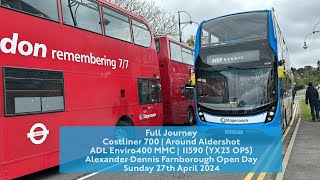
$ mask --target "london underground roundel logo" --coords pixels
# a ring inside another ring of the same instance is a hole
[[[35,123],[37,124],[34,124],[31,128],[29,133],[27,133],[27,137],[31,140],[32,143],[37,144],[42,144],[46,139],[49,133],[49,131],[44,124],[40,123]],[[35,137],[39,137],[42,136],[39,140],[38,138],[36,139]],[[37,129],[42,129],[39,131],[34,131]]]

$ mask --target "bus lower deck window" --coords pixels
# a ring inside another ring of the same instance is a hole
[[[32,69],[15,68],[9,67],[3,67],[4,77],[5,111],[5,116],[15,115],[44,113],[49,112],[64,111],[64,99],[63,72],[59,71],[38,70]]]

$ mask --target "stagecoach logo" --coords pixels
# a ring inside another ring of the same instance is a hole
[[[46,126],[44,124],[40,123],[35,123],[37,124],[34,124],[31,128],[29,133],[27,133],[27,137],[31,140],[32,143],[37,144],[41,144],[46,140],[48,133],[49,135],[49,130],[47,130]],[[43,136],[39,139],[34,138],[36,137],[40,137],[38,136]],[[39,131],[34,131],[37,129],[42,129]]]
[[[222,123],[247,123],[250,121],[248,119],[234,118],[221,118],[220,121]]]
[[[225,118],[222,118],[220,119],[221,123],[225,123]]]
[[[154,114],[140,114],[139,119],[141,120],[148,119],[146,120],[151,119],[152,119],[156,117],[156,113],[152,113]]]

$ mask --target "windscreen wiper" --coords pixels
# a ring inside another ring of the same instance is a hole
[[[242,70],[244,69],[240,68],[228,65],[227,67],[231,69]]]
[[[212,66],[208,68],[197,68],[198,70],[205,71],[216,72],[220,72],[220,70],[215,70],[215,67]]]

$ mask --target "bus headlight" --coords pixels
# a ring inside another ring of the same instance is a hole
[[[269,122],[273,119],[270,117],[269,117],[267,118],[267,122]]]
[[[268,111],[265,122],[268,123],[266,122],[271,122],[273,119],[275,115],[275,107],[274,106]]]
[[[198,113],[199,117],[202,121],[206,121],[204,115],[204,113],[200,110],[202,109],[198,108]]]

